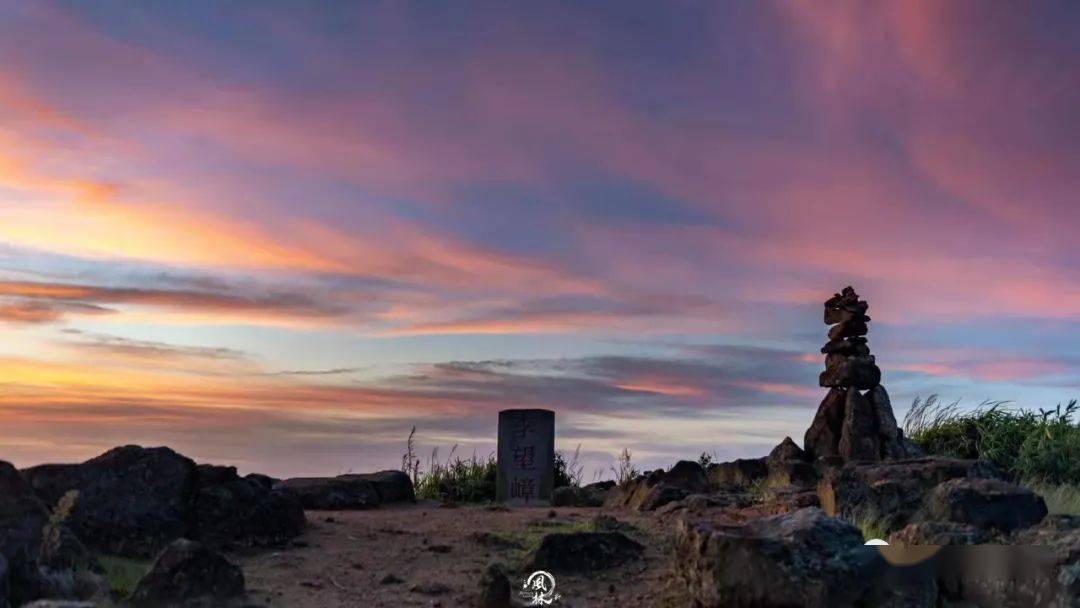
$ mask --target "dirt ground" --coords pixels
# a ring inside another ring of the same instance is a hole
[[[482,506],[443,508],[432,502],[367,511],[308,511],[309,528],[289,549],[236,556],[245,572],[252,605],[297,608],[436,606],[446,607],[473,606],[483,571],[490,562],[501,562],[509,568],[512,590],[515,595],[529,573],[522,568],[524,554],[546,532],[588,529],[599,509],[569,508],[526,508],[496,511]],[[633,513],[616,514],[616,518],[635,527],[626,533],[646,546],[643,560],[602,572],[578,575],[556,574],[556,591],[562,596],[554,607],[629,606],[683,607],[687,602],[670,576],[668,526],[663,528],[651,517]]]

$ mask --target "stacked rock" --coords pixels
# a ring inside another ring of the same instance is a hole
[[[868,346],[866,336],[870,317],[866,315],[868,304],[849,286],[825,302],[824,322],[832,326],[828,333],[829,340],[821,350],[826,356],[826,368],[819,378],[819,385],[830,388],[804,438],[805,451],[814,458],[836,459],[846,462],[903,458],[913,455],[913,446],[905,440],[896,422],[887,393],[880,384],[881,372]]]

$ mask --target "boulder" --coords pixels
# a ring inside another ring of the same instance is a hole
[[[634,479],[612,489],[607,493],[604,506],[610,508],[626,508],[642,511],[652,511],[668,503],[682,499],[693,493],[699,493],[707,489],[707,485],[704,471],[698,463],[690,461],[681,461],[668,471],[658,470],[643,474]]]
[[[841,388],[831,388],[821,403],[813,420],[804,437],[804,447],[810,459],[831,457],[839,455],[839,446],[844,420],[846,397],[846,391]]]
[[[197,601],[219,602],[243,595],[245,588],[243,572],[223,556],[198,542],[186,539],[176,539],[156,559],[150,570],[138,583],[129,600],[130,605],[139,608],[166,608],[188,604]]]
[[[360,480],[370,482],[374,487],[378,495],[381,504],[406,502],[410,503],[415,502],[415,495],[412,481],[407,474],[399,470],[386,470],[373,473],[363,474],[348,474],[337,477],[347,481]]]
[[[767,457],[766,462],[768,466],[782,462],[795,461],[804,461],[808,460],[806,453],[789,437],[785,437],[785,439],[773,449]]]
[[[991,535],[984,531],[970,525],[951,522],[925,521],[910,524],[888,536],[887,542],[891,545],[973,545],[985,543],[991,540]]]
[[[769,488],[778,488],[790,486],[813,487],[818,480],[819,474],[815,467],[809,463],[797,460],[777,461],[770,465],[764,485]]]
[[[866,461],[871,462],[880,460],[880,442],[878,437],[877,420],[877,415],[869,401],[853,386],[847,390],[845,402],[845,413],[839,445],[839,453],[845,462],[858,461]]]
[[[545,535],[538,546],[528,558],[529,571],[541,570],[577,574],[616,567],[637,559],[643,554],[644,547],[621,532],[574,532],[572,533],[556,533]]]
[[[602,506],[609,490],[615,486],[615,481],[603,481],[581,486],[563,486],[555,489],[552,494],[551,506],[584,507],[598,507]]]
[[[1028,489],[997,479],[963,478],[946,481],[937,486],[927,498],[921,517],[926,520],[946,521],[971,525],[981,529],[989,529],[1007,532],[1037,524],[1047,515],[1047,508],[1042,498]]]
[[[687,587],[693,604],[705,608],[736,607],[804,607],[933,605],[912,603],[904,598],[926,596],[926,589],[909,589],[902,585],[880,586],[874,582],[888,568],[875,548],[864,546],[859,530],[847,522],[826,516],[820,509],[811,507],[738,525],[679,520],[675,540],[675,572]]]
[[[190,535],[212,547],[221,548],[236,544],[251,546],[270,546],[279,545],[300,534],[305,525],[303,506],[297,498],[284,492],[272,491],[258,476],[239,477],[234,467],[200,465]]]
[[[153,555],[160,547],[188,532],[191,498],[194,494],[197,475],[195,462],[167,448],[145,448],[129,445],[111,450],[80,465],[45,465],[24,471],[31,484],[50,505],[70,489],[78,490],[79,498],[69,520],[70,529],[89,547],[102,552],[126,556],[145,557]]]
[[[89,547],[97,551],[131,557],[151,557],[171,541],[181,537],[195,538],[217,548],[237,544],[258,546],[277,544],[298,534],[303,525],[302,507],[295,498],[272,492],[267,477],[253,474],[240,479],[234,467],[200,465],[168,448],[146,448],[125,445],[81,464],[43,465],[24,470],[23,474],[38,495],[51,506],[72,489],[79,494],[68,519],[69,528]]]
[[[710,464],[706,471],[706,477],[711,487],[747,487],[768,475],[768,470],[765,457],[756,459],[739,459],[729,462]]]
[[[380,503],[380,496],[374,484],[366,479],[334,477],[332,478],[295,478],[287,479],[275,484],[274,489],[296,497],[305,509],[314,510],[347,510],[376,508]]]
[[[479,591],[476,604],[477,608],[511,608],[511,585],[504,567],[499,564],[490,564],[485,570],[480,580]]]
[[[818,494],[822,507],[827,514],[854,521],[870,519],[890,532],[899,530],[909,523],[922,506],[924,497],[938,484],[953,479],[970,477],[983,478],[996,478],[1002,475],[993,465],[983,461],[935,457],[866,464],[852,463],[826,470],[817,487]]]
[[[4,574],[0,579],[0,587],[6,586],[6,594],[0,594],[0,605],[7,599],[16,607],[39,597],[41,581],[38,565],[43,539],[43,528],[48,520],[47,510],[30,486],[10,463],[0,461],[0,569]]]

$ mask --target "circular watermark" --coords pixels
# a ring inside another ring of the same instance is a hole
[[[558,600],[561,596],[555,592],[555,578],[549,573],[545,571],[535,571],[526,578],[519,595],[522,599],[528,602],[530,606],[549,606]]]

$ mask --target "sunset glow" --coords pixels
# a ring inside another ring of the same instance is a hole
[[[395,467],[413,425],[421,448],[491,453],[499,409],[525,406],[555,409],[558,449],[581,447],[590,478],[629,446],[647,467],[710,451],[722,458],[763,455],[784,433],[800,440],[821,398],[822,301],[849,283],[870,303],[870,340],[899,417],[917,395],[1047,408],[1080,395],[1080,35],[1080,4],[807,2],[670,3],[433,5],[423,12],[402,2],[345,4],[328,11],[291,2],[254,11],[242,3],[4,3],[0,16],[0,456],[20,466],[91,457],[117,444],[168,445],[196,459],[279,476]],[[746,431],[746,420],[759,420],[760,437]]]

